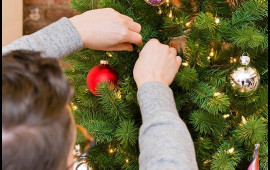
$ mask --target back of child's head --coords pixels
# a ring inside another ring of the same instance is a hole
[[[21,51],[14,51],[2,57],[2,169],[7,170],[53,170],[64,169],[67,165],[67,158],[72,144],[73,136],[71,135],[73,130],[71,116],[67,108],[72,93],[72,89],[68,81],[63,74],[58,61],[55,59],[43,58],[39,52]]]

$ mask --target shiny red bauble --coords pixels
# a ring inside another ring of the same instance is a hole
[[[101,60],[100,64],[92,68],[89,72],[87,76],[87,84],[88,88],[92,93],[96,95],[97,93],[97,88],[100,83],[105,82],[110,82],[114,84],[116,86],[118,86],[118,82],[119,78],[118,74],[115,69],[110,66],[106,60]]]

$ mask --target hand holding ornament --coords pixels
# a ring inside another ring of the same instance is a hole
[[[138,88],[144,83],[151,81],[161,82],[162,83],[169,86],[173,81],[176,74],[177,73],[182,61],[181,57],[177,56],[177,52],[176,52],[175,48],[171,48],[167,45],[162,44],[156,39],[151,39],[144,47],[141,52],[133,70],[134,78],[138,87]]]
[[[99,9],[88,11],[82,14],[73,17],[69,19],[78,32],[83,42],[83,47],[90,48],[95,50],[112,51],[133,51],[133,47],[132,44],[140,45],[142,42],[142,37],[140,34],[141,29],[141,25],[133,21],[133,19],[127,16],[123,15],[111,8],[105,8],[103,9]]]

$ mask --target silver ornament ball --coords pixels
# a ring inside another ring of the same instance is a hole
[[[145,2],[153,6],[158,6],[162,5],[165,1],[166,0],[145,0]]]
[[[257,90],[260,83],[260,76],[257,70],[253,67],[249,65],[250,61],[250,57],[247,55],[249,54],[245,55],[243,54],[240,58],[240,64],[235,67],[230,73],[228,77],[231,87],[234,92],[241,97],[246,97],[251,95]]]

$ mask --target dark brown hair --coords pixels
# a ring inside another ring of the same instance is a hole
[[[64,169],[67,165],[67,159],[72,143],[72,139],[71,116],[66,106],[69,102],[72,92],[69,82],[63,74],[59,64],[58,60],[50,58],[43,58],[39,52],[23,51],[14,51],[2,57],[2,169],[7,170],[57,170]]]

